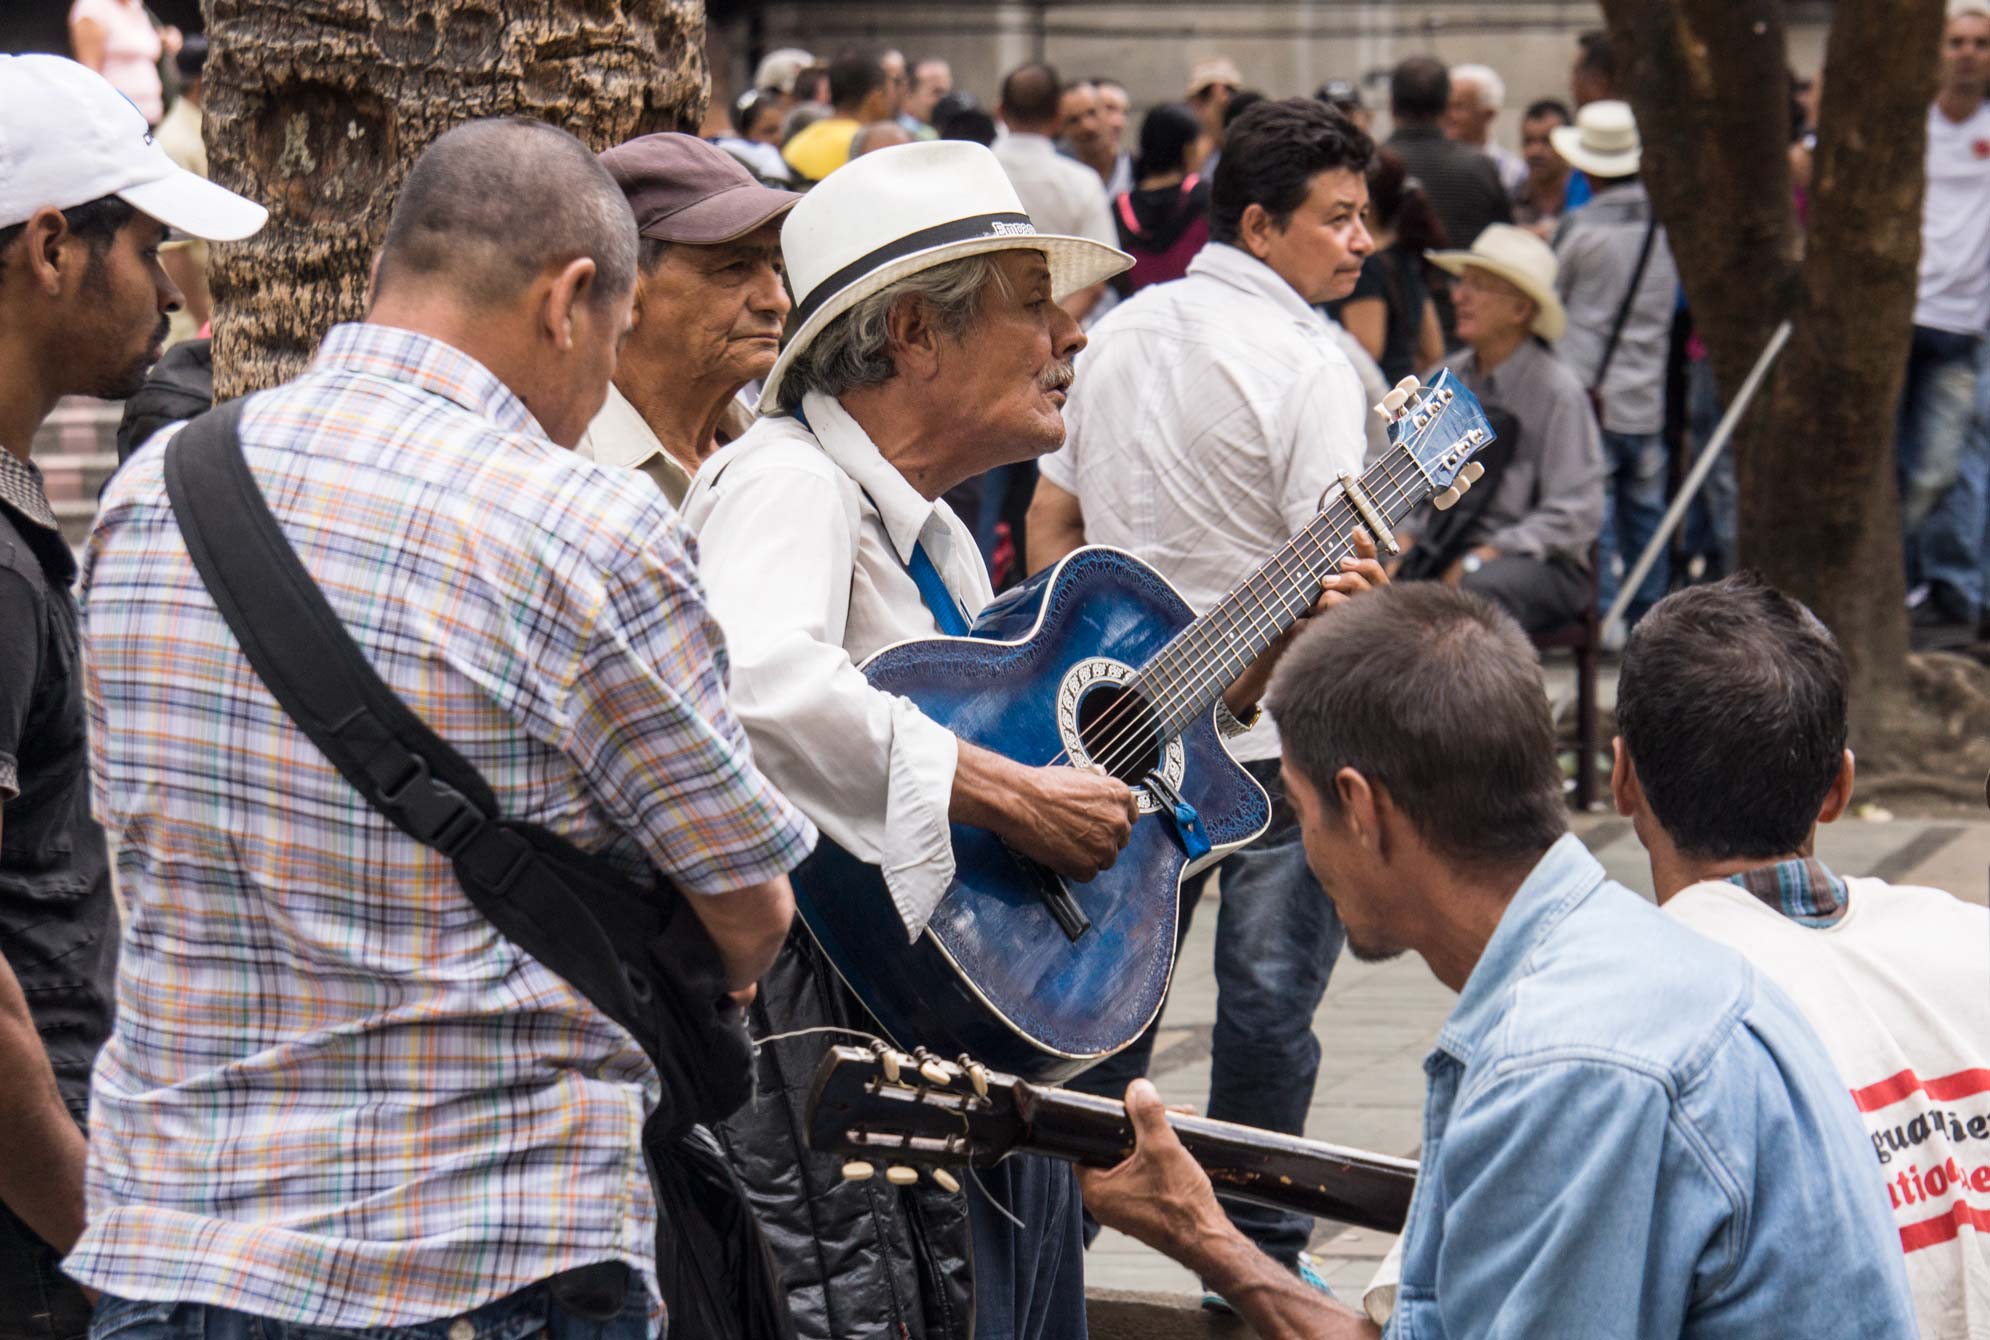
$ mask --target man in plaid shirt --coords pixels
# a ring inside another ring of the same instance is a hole
[[[115,837],[127,906],[117,1025],[93,1075],[88,1228],[66,1268],[106,1296],[95,1325],[126,1340],[283,1334],[283,1323],[447,1340],[574,1334],[618,1340],[651,1334],[661,1315],[652,1273],[654,1210],[638,1140],[659,1079],[636,1043],[561,979],[511,945],[466,900],[445,858],[389,826],[290,721],[249,667],[193,568],[166,497],[158,441],[137,453],[109,488],[85,564],[86,671],[97,813]],[[630,311],[637,235],[623,195],[578,140],[535,121],[484,121],[450,131],[417,161],[396,204],[365,323],[332,329],[307,376],[249,399],[240,432],[250,466],[288,540],[384,681],[489,780],[505,815],[541,824],[637,875],[654,866],[683,888],[743,997],[781,944],[793,910],[785,874],[813,844],[812,828],[761,776],[726,699],[727,661],[677,518],[647,481],[569,452],[603,401]],[[614,1281],[604,1308],[576,1303],[575,1271],[598,1285]]]

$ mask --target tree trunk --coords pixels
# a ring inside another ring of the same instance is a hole
[[[1620,72],[1644,138],[1644,176],[1668,235],[1724,400],[1735,394],[1776,324],[1793,319],[1792,340],[1737,436],[1742,561],[1812,607],[1837,636],[1851,666],[1854,740],[1876,742],[1905,685],[1906,623],[1893,427],[1908,345],[1919,255],[1926,110],[1932,93],[1943,11],[1941,0],[1837,0],[1828,42],[1826,82],[1809,204],[1809,237],[1800,240],[1791,193],[1785,30],[1782,0],[1603,0],[1615,47],[1630,55]]]
[[[403,175],[421,150],[443,131],[468,119],[506,115],[536,117],[569,130],[598,150],[645,132],[698,127],[706,99],[702,5],[696,0],[210,0],[205,133],[215,180],[270,207],[270,224],[251,240],[214,249],[216,395],[226,398],[296,377],[329,326],[362,315],[371,266]]]

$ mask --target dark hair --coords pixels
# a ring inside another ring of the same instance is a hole
[[[1243,89],[1234,92],[1224,108],[1222,126],[1226,130],[1247,111],[1253,106],[1266,100],[1266,95],[1255,89]]]
[[[1186,106],[1179,104],[1161,104],[1150,109],[1142,120],[1138,140],[1138,151],[1132,169],[1136,184],[1146,177],[1186,170],[1188,150],[1201,135],[1201,124]]]
[[[935,106],[933,124],[940,139],[975,142],[985,146],[992,145],[996,137],[996,125],[992,115],[977,104],[971,94],[959,93],[940,100]]]
[[[139,214],[138,210],[117,195],[101,197],[61,211],[70,233],[85,242],[93,262],[107,251],[119,232]],[[25,231],[28,220],[0,228],[0,277],[4,277],[4,254]]]
[[[771,110],[779,112],[781,95],[771,90],[755,90],[747,91],[738,98],[733,107],[734,128],[739,137],[746,138],[750,133],[754,120],[764,111]]]
[[[1526,106],[1522,120],[1532,120],[1545,115],[1555,115],[1564,124],[1573,124],[1573,113],[1566,103],[1556,98],[1548,97],[1535,100]]]
[[[183,36],[181,47],[174,57],[177,72],[183,81],[191,81],[201,77],[209,51],[208,39],[202,34],[194,33]]]
[[[1063,84],[1056,69],[1045,63],[1033,62],[1018,67],[1006,76],[1001,84],[999,109],[1014,128],[1052,124],[1058,120]]]
[[[526,117],[470,120],[444,133],[421,153],[407,175],[392,209],[376,277],[376,287],[383,291],[404,277],[448,277],[455,289],[475,304],[496,304],[511,299],[547,266],[588,256],[596,263],[591,298],[601,304],[628,294],[635,281],[638,247],[634,218],[622,191],[588,148],[568,132]]]
[[[1125,83],[1116,77],[1101,75],[1088,76],[1084,81],[1098,87],[1110,87],[1118,89],[1123,93],[1128,91]]]
[[[1369,173],[1370,206],[1377,224],[1395,232],[1397,246],[1408,256],[1421,260],[1424,251],[1444,248],[1450,241],[1420,181],[1409,175],[1401,156],[1393,150],[1385,147],[1378,150]]]
[[[1407,58],[1398,64],[1392,73],[1390,86],[1392,115],[1399,120],[1422,122],[1435,120],[1444,113],[1449,99],[1450,83],[1448,71],[1443,63],[1428,55],[1415,55]]]
[[[843,49],[830,63],[827,70],[831,105],[839,111],[857,108],[875,91],[886,86],[888,77],[883,64],[886,49],[876,46]]]
[[[1577,67],[1614,88],[1616,71],[1612,45],[1606,31],[1598,29],[1584,32],[1577,37],[1578,47]]]
[[[1242,217],[1249,205],[1259,204],[1282,229],[1305,198],[1317,173],[1338,169],[1365,173],[1373,153],[1373,142],[1341,113],[1309,98],[1260,101],[1228,129],[1212,185],[1210,235],[1213,241],[1234,244],[1240,235]]]
[[[1567,830],[1556,736],[1535,650],[1512,617],[1482,598],[1437,582],[1395,584],[1353,600],[1312,621],[1279,661],[1267,700],[1281,737],[1286,762],[1315,786],[1329,812],[1339,812],[1334,777],[1351,767],[1388,795],[1430,846],[1448,859],[1465,864],[1500,864],[1536,858]]]
[[[1803,849],[1811,834],[1822,802],[1838,774],[1847,738],[1848,671],[1835,639],[1808,609],[1749,571],[1713,583],[1689,587],[1662,600],[1633,628],[1623,654],[1616,710],[1617,729],[1654,815],[1672,841],[1686,854],[1710,860],[1775,857]]]

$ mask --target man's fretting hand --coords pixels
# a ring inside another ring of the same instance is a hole
[[[1223,694],[1224,702],[1239,717],[1247,715],[1262,697],[1280,656],[1309,619],[1369,590],[1388,584],[1391,577],[1377,558],[1377,547],[1366,531],[1357,529],[1351,539],[1356,554],[1340,561],[1339,571],[1321,579],[1321,594],[1310,611],[1296,622],[1245,669]]]

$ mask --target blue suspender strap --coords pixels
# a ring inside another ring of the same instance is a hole
[[[918,588],[923,602],[932,614],[941,632],[946,635],[960,637],[969,635],[970,629],[965,613],[945,583],[938,570],[921,543],[915,541],[910,559],[904,565]],[[802,426],[814,432],[798,405],[792,414]],[[878,510],[875,501],[865,492],[866,499]]]

